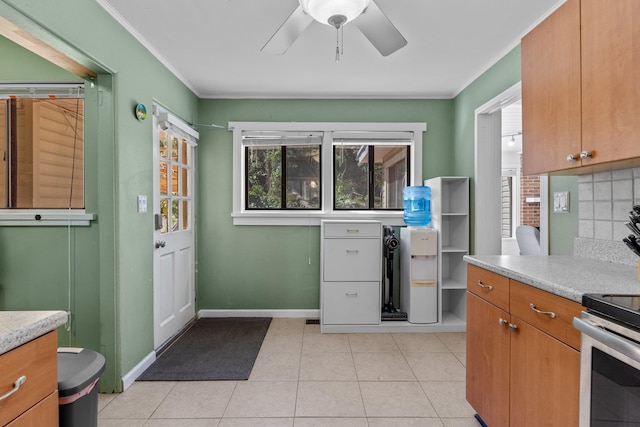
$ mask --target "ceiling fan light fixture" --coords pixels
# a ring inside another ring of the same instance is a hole
[[[339,15],[347,19],[341,25],[348,23],[360,15],[368,6],[371,0],[298,0],[304,11],[314,19],[323,24],[335,27],[335,22],[331,23],[333,17]]]

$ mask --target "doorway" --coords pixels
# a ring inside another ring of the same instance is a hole
[[[522,143],[521,120],[521,111],[519,107],[521,98],[521,83],[517,84],[475,110],[475,134],[475,242],[474,255],[496,255],[519,254],[514,236],[515,227],[522,222],[523,211],[533,206],[539,213],[541,255],[548,255],[548,178],[544,176],[535,178],[539,191],[537,197],[530,197],[528,203],[526,195],[520,190],[523,179],[521,172],[521,164],[518,153],[518,142]],[[505,208],[505,201],[508,197],[510,205]]]
[[[165,343],[180,332],[195,316],[195,283],[194,184],[195,150],[198,133],[181,120],[158,107],[154,105],[154,194],[153,203],[154,225],[153,239],[154,253],[153,260],[154,348],[158,349]]]

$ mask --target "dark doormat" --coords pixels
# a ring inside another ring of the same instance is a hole
[[[195,381],[218,380],[247,380],[250,374],[268,328],[272,318],[207,318],[200,319],[157,358],[155,362],[137,379],[141,381]]]

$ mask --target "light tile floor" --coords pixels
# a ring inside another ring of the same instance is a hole
[[[320,334],[319,325],[306,325],[304,319],[287,319],[277,318],[272,321],[248,381],[162,382],[136,382],[122,394],[99,394],[99,427],[179,427],[184,426],[251,427],[410,427],[477,427],[481,425],[473,418],[474,412],[465,399],[465,333],[382,333],[360,334]]]

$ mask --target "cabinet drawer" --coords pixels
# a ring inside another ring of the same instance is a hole
[[[554,337],[564,343],[578,350],[580,349],[580,332],[572,326],[572,317],[579,317],[583,307],[580,304],[519,282],[511,280],[511,287],[510,300],[511,314]],[[534,310],[547,313],[539,313]]]
[[[9,424],[6,427],[31,427],[35,426],[40,427],[58,427],[59,416],[58,413],[58,394],[56,390],[43,400]]]
[[[376,282],[344,283],[339,282],[335,283],[327,283],[323,284],[322,319],[322,324],[379,324],[381,308],[380,297],[381,293],[380,282]]]
[[[467,270],[467,289],[471,292],[488,301],[509,313],[509,279],[500,275],[483,269],[473,265],[468,265]]]
[[[381,237],[381,223],[324,223],[324,238],[357,238],[366,237],[377,238]]]
[[[382,249],[379,239],[326,239],[324,242],[324,281],[379,281],[382,275],[381,266]]]
[[[26,376],[27,380],[15,393],[0,402],[0,425],[4,425],[11,421],[49,395],[57,389],[57,333],[53,331],[45,335],[16,348],[0,356],[0,395],[12,390],[17,379],[22,376]]]

